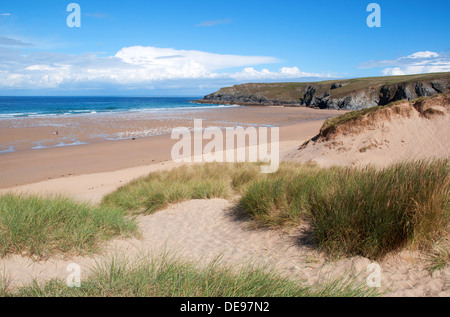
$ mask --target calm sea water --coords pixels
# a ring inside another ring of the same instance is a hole
[[[196,97],[0,97],[0,118],[61,116],[102,113],[127,112],[134,111],[158,111],[182,109],[198,109],[205,108],[224,107],[219,105],[191,103],[194,101],[203,97]]]

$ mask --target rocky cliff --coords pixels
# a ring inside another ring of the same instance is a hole
[[[232,87],[223,88],[216,92],[206,96],[196,102],[207,103],[251,105],[264,105],[299,106],[336,109],[353,110],[367,108],[379,105],[385,105],[391,102],[401,100],[412,100],[424,96],[431,96],[441,93],[447,93],[450,89],[450,72],[442,73],[400,76],[361,78],[354,79],[303,83],[261,83],[236,85]]]

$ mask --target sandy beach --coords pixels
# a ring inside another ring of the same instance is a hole
[[[171,128],[182,127],[193,128],[194,119],[203,119],[203,126],[229,127],[238,126],[281,126],[280,137],[281,142],[305,140],[315,135],[325,119],[344,113],[336,110],[316,110],[304,108],[266,107],[237,107],[228,108],[190,111],[168,112],[163,116],[155,114],[126,114],[79,116],[72,118],[61,117],[0,120],[0,143],[6,148],[17,144],[17,151],[0,154],[0,188],[4,188],[57,178],[99,172],[108,172],[133,167],[144,166],[170,160],[172,147],[177,141],[170,138]],[[68,138],[87,144],[68,146],[56,146]],[[47,148],[32,149],[32,145],[38,143],[49,147]],[[163,131],[151,137],[144,134],[154,130]],[[100,137],[99,131],[106,131],[107,137]],[[65,126],[58,128],[58,135],[54,135],[55,126]],[[97,134],[95,138],[89,137]]]
[[[1,268],[7,275],[11,285],[20,285],[34,280],[45,281],[54,278],[65,278],[67,265],[73,262],[81,265],[84,275],[97,263],[108,258],[111,254],[132,257],[159,253],[165,250],[173,251],[188,259],[205,261],[212,260],[220,256],[225,264],[236,265],[250,261],[259,264],[272,264],[284,275],[303,280],[310,284],[327,281],[335,277],[356,276],[363,280],[367,276],[366,267],[373,262],[360,256],[334,261],[312,248],[301,237],[308,234],[308,228],[303,226],[286,231],[251,229],[247,222],[236,217],[233,202],[221,199],[208,200],[195,200],[177,204],[151,215],[138,217],[139,227],[143,237],[124,240],[116,239],[105,243],[100,252],[91,256],[69,256],[57,255],[43,261],[37,261],[21,255],[11,255],[0,260]],[[102,140],[90,144],[34,150],[26,149],[1,155],[0,177],[0,193],[62,194],[81,201],[98,204],[103,196],[134,179],[155,171],[167,170],[181,165],[170,160],[170,148],[175,141],[170,139],[169,134],[148,137],[120,140]],[[325,119],[343,113],[339,111],[325,111],[300,108],[239,107],[201,113],[202,117],[209,123],[219,124],[219,120],[211,120],[212,116],[220,115],[220,122],[280,126],[280,159],[289,159],[302,143],[317,134]],[[382,287],[387,290],[386,296],[450,296],[450,272],[448,268],[431,275],[427,270],[423,254],[405,251],[386,258],[380,264],[382,272]],[[180,121],[171,121],[170,125],[183,124],[188,125],[191,117]],[[22,128],[18,128],[19,133],[24,133]]]

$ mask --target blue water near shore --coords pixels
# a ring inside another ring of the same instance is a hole
[[[203,97],[100,97],[8,97],[0,96],[0,118],[29,117],[45,117],[75,115],[103,113],[111,113],[137,111],[158,111],[184,109],[185,110],[224,107],[220,105],[204,104],[198,104],[191,102]]]

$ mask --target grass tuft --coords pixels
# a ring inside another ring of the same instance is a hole
[[[448,233],[449,226],[450,169],[449,160],[436,160],[404,163],[396,164],[381,170],[370,168],[360,170],[354,169],[347,169],[340,173],[338,183],[342,184],[327,194],[313,192],[310,200],[314,231],[314,236],[321,248],[331,253],[342,253],[346,255],[359,255],[376,259],[382,257],[388,253],[405,247],[420,248],[430,248],[435,241]]]
[[[133,214],[150,214],[156,211],[163,209],[171,204],[193,199],[230,198],[238,194],[254,179],[260,176],[258,164],[240,163],[235,165],[231,164],[210,163],[202,165],[184,166],[168,171],[152,173],[146,177],[140,178],[120,188],[116,191],[104,197],[101,205],[106,206],[119,207]]]
[[[431,273],[441,270],[445,268],[450,265],[450,250],[448,244],[446,245],[441,245],[437,244],[431,251],[428,256],[428,260],[427,258],[429,264],[427,269]]]
[[[107,262],[101,263],[94,269],[87,279],[81,281],[81,287],[69,288],[63,280],[56,279],[43,284],[35,282],[29,285],[13,289],[0,285],[0,295],[8,297],[12,296],[27,297],[171,297],[316,297],[320,296],[335,297],[348,297],[379,296],[382,292],[374,289],[370,289],[364,284],[353,279],[339,279],[328,282],[321,286],[308,286],[302,282],[283,277],[272,270],[252,265],[245,265],[238,268],[232,268],[219,265],[217,261],[213,261],[206,265],[200,265],[180,259],[168,254],[163,254],[158,257],[149,257],[132,261],[122,258],[113,258]]]
[[[313,191],[319,193],[330,190],[335,185],[336,177],[336,169],[322,169],[312,166],[308,166],[297,164],[282,164],[278,172],[263,179],[257,180],[250,184],[240,200],[240,207],[248,213],[254,219],[265,226],[275,228],[297,225],[302,221],[311,219],[309,196]]]
[[[77,203],[65,197],[45,198],[37,196],[27,196],[10,194],[0,195],[0,256],[5,256],[9,254],[20,254],[45,258],[54,253],[65,252],[85,253],[94,251],[102,241],[116,237],[137,234],[137,223],[132,219],[126,218],[125,213],[117,208],[94,207],[87,204]]]

